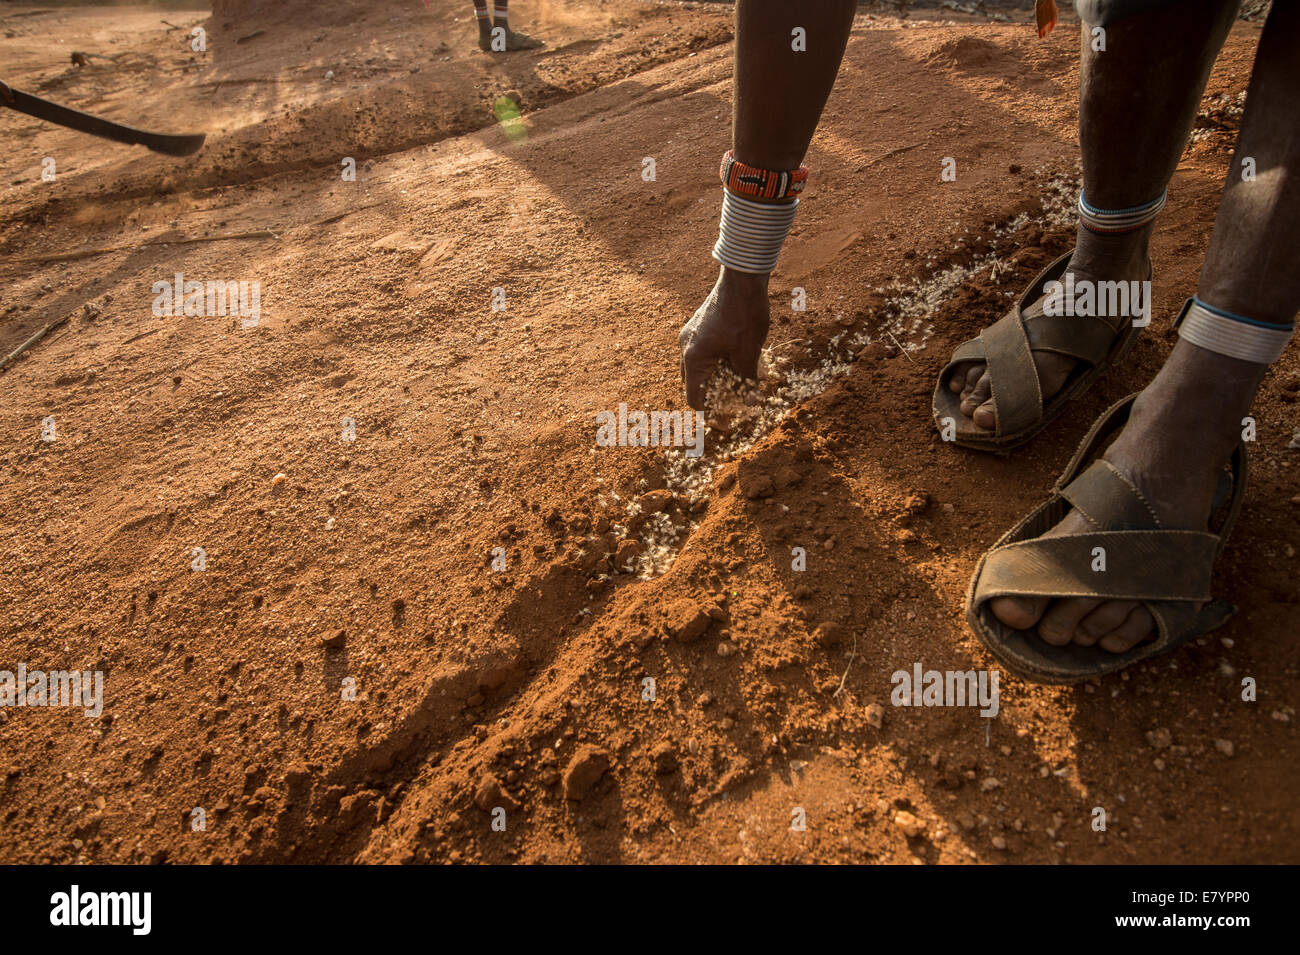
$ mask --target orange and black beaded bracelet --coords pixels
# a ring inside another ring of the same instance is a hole
[[[720,178],[724,188],[739,195],[762,200],[779,200],[796,196],[803,191],[808,177],[808,168],[805,164],[794,170],[784,171],[768,170],[747,165],[735,159],[733,150],[728,150],[721,161]]]

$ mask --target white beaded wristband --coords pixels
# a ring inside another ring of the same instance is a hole
[[[773,271],[785,240],[791,228],[799,200],[782,204],[756,202],[740,196],[724,188],[719,237],[713,251],[713,257],[728,269],[754,274],[767,274]]]

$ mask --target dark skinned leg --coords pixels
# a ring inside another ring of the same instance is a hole
[[[1093,51],[1089,26],[1082,27],[1079,125],[1085,195],[1094,206],[1106,209],[1127,209],[1152,200],[1166,188],[1185,145],[1213,62],[1230,28],[1239,0],[1192,0],[1175,12],[1163,11],[1126,20],[1106,29],[1106,52]],[[1076,281],[1146,280],[1151,223],[1135,232],[1104,236],[1078,226],[1076,251],[1070,263]],[[981,362],[955,368],[949,387],[962,394],[961,410],[983,428],[995,427],[990,377]],[[1044,399],[1061,389],[1076,364],[1074,359],[1053,352],[1034,353]]]
[[[1295,102],[1300,93],[1300,5],[1278,3],[1267,22],[1257,54],[1237,148],[1229,171],[1197,295],[1205,302],[1248,317],[1279,324],[1292,323],[1300,306],[1300,197],[1300,134],[1295,121]],[[1266,366],[1221,355],[1180,340],[1157,376],[1137,400],[1129,423],[1104,456],[1134,481],[1152,503],[1165,526],[1177,529],[1205,529],[1209,516],[1218,473],[1235,447]],[[1070,599],[1027,601],[1005,599],[992,602],[991,609],[1007,624],[1023,629],[1036,625],[1040,636],[1057,645],[1072,641],[1120,653],[1154,634],[1149,613],[1131,602]],[[1049,533],[1071,533],[1086,529],[1086,522],[1073,513]],[[1258,176],[1252,183],[1242,180],[1243,158],[1254,158]]]
[[[735,90],[733,120],[733,147],[737,160],[761,168],[781,170],[797,168],[802,161],[836,77],[851,28],[856,4],[853,0],[825,0],[805,7],[782,0],[738,0],[736,14]],[[759,359],[769,326],[768,276],[737,272],[723,267],[708,298],[678,335],[688,402],[697,409],[703,408],[705,383],[720,360],[745,378],[756,379]],[[806,29],[807,52],[792,50],[792,30],[797,26]]]

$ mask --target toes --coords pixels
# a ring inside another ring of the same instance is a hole
[[[1085,646],[1092,646],[1100,639],[1120,626],[1134,609],[1140,605],[1135,601],[1117,601],[1113,600],[1104,602],[1085,616],[1076,627],[1073,639],[1075,643]]]
[[[1039,637],[1053,646],[1064,646],[1072,642],[1084,646],[1097,645],[1110,652],[1124,653],[1155,633],[1155,622],[1146,609],[1134,601],[1106,601],[1090,598],[1056,599],[1012,596],[995,598],[989,602],[990,611],[1004,624],[1018,630],[1030,629],[1036,625]]]
[[[972,420],[978,427],[990,430],[996,430],[996,418],[993,402],[991,398],[978,406],[971,415]]]
[[[1017,630],[1026,630],[1032,628],[1040,619],[1049,602],[1049,598],[1007,596],[992,599],[989,604],[990,610],[998,620],[1007,626]]]
[[[984,366],[978,363],[974,364],[961,364],[955,368],[948,381],[948,387],[952,392],[963,396],[972,389],[975,383],[983,372]]]
[[[992,396],[991,389],[991,378],[985,369],[971,387],[969,393],[964,392],[961,404],[961,412],[969,417],[982,405],[991,401]]]
[[[1123,623],[1099,640],[1099,646],[1110,652],[1119,653],[1127,651],[1155,634],[1156,629],[1154,620],[1145,607],[1139,606],[1129,612]]]
[[[1054,601],[1038,624],[1037,632],[1043,640],[1055,646],[1063,646],[1071,642],[1077,627],[1081,620],[1100,604],[1101,600],[1090,598],[1069,598]]]

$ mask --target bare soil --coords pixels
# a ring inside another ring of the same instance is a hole
[[[1221,57],[1154,241],[1156,311],[1134,354],[1045,436],[1010,456],[968,453],[941,443],[928,417],[932,381],[953,347],[996,318],[1028,279],[1072,241],[1067,208],[1077,181],[1077,28],[1068,22],[1043,41],[1027,26],[920,9],[904,19],[862,10],[810,158],[811,183],[773,284],[774,321],[762,419],[691,462],[658,448],[596,448],[594,414],[606,408],[682,409],[675,334],[713,282],[718,158],[730,142],[731,7],[718,4],[580,0],[511,3],[513,25],[548,41],[546,50],[495,57],[479,53],[469,0],[355,2],[205,8],[0,6],[6,82],[136,126],[209,134],[199,155],[168,159],[0,111],[0,354],[64,315],[70,318],[0,378],[0,668],[104,670],[104,716],[57,708],[0,709],[0,860],[8,862],[1297,862],[1296,451],[1291,449],[1300,373],[1294,349],[1269,373],[1260,396],[1247,511],[1217,569],[1216,590],[1241,612],[1201,643],[1098,684],[1046,689],[1003,674],[1000,713],[890,705],[894,670],[992,667],[962,618],[967,581],[980,554],[1044,495],[1094,415],[1150,378],[1173,343],[1172,317],[1196,287],[1249,73],[1259,23],[1239,23]],[[191,279],[260,281],[262,318],[155,316],[153,284],[180,272]],[[940,182],[943,157],[957,159],[957,181]],[[207,30],[207,52],[189,49],[194,26]],[[789,309],[793,288],[806,289],[807,311]],[[807,570],[792,570],[792,547],[806,548]]]

